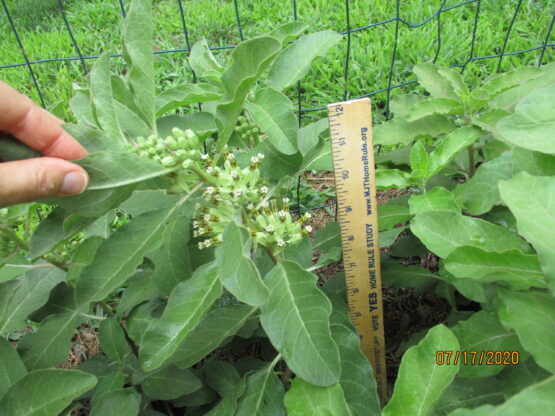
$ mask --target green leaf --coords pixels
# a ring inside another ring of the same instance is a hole
[[[107,393],[100,398],[93,406],[89,414],[91,416],[135,416],[139,414],[141,401],[141,395],[133,388],[121,388]]]
[[[261,175],[270,179],[282,179],[287,176],[291,176],[300,172],[303,161],[303,155],[299,152],[291,155],[287,155],[280,152],[267,140],[262,140],[257,146],[248,153],[244,153],[243,156],[247,164],[251,157],[256,155],[258,153],[263,153],[265,156],[264,162],[261,166]],[[241,163],[241,159],[238,157],[239,163]]]
[[[18,381],[26,375],[27,371],[18,354],[9,341],[2,337],[0,337],[0,400],[5,392]]]
[[[135,102],[142,114],[143,118],[148,124],[150,128],[155,129],[156,125],[155,120],[155,86],[152,43],[153,35],[152,4],[152,0],[140,0],[131,2],[129,7],[122,31],[122,39],[123,55],[128,67],[126,78],[130,89],[133,93],[135,97]]]
[[[93,114],[90,96],[90,91],[87,89],[83,89],[75,92],[69,102],[69,106],[74,116],[77,120],[79,125],[84,125],[88,127],[98,128],[99,127],[95,118]]]
[[[135,217],[149,211],[153,211],[158,209],[167,208],[176,204],[179,199],[179,195],[167,194],[165,190],[138,190],[133,193],[131,197],[124,202],[120,207],[123,210],[132,217]]]
[[[414,121],[410,122],[402,118],[396,118],[376,126],[373,132],[375,145],[389,145],[408,144],[420,135],[426,135],[437,136],[437,135],[451,132],[456,126],[451,119],[443,115],[434,114],[434,115],[424,117]]]
[[[201,380],[193,374],[192,370],[182,369],[175,366],[167,366],[155,372],[144,379],[141,384],[143,390],[146,395],[153,399],[162,400],[170,400],[175,399],[185,394],[189,394],[201,388],[202,384]]]
[[[505,328],[500,322],[496,314],[483,310],[475,313],[467,320],[461,321],[451,328],[452,331],[458,339],[461,352],[480,351],[488,351],[492,352],[499,351],[518,351],[521,359],[525,353],[522,348],[515,333]],[[459,359],[460,366],[458,376],[470,378],[482,378],[491,376],[497,374],[504,369],[504,365],[487,364],[487,356],[480,365],[480,355],[475,356],[475,362],[472,362],[472,357],[470,354],[466,357],[460,354]]]
[[[49,369],[31,371],[11,387],[9,391],[5,394],[0,402],[0,415],[5,416],[50,416],[58,414],[75,399],[83,393],[95,386],[96,378],[89,374],[74,370]]]
[[[118,119],[115,113],[111,84],[110,57],[109,53],[103,53],[95,62],[89,75],[91,101],[93,114],[98,121],[99,126],[112,138],[111,147],[114,150],[124,150],[126,146],[126,142],[119,124]]]
[[[455,249],[445,260],[445,268],[457,278],[467,278],[482,282],[497,282],[514,290],[525,290],[533,287],[546,288],[546,280],[540,267],[537,255],[533,254],[526,254],[518,250],[510,250],[499,252],[488,251],[475,247],[462,246]]]
[[[91,154],[76,162],[89,173],[89,184],[88,191],[114,188],[144,181],[171,173],[174,169],[166,168],[152,160],[129,153],[109,152],[101,152]]]
[[[307,74],[313,61],[317,58],[325,55],[329,49],[339,43],[343,36],[331,30],[327,30],[306,35],[302,37],[284,49],[272,66],[268,76],[268,85],[276,90],[281,91],[288,87],[293,85]]]
[[[338,381],[340,374],[339,353],[336,345],[331,336],[329,324],[329,316],[331,312],[331,305],[328,299],[315,285],[316,276],[308,272],[296,263],[285,261],[277,264],[264,279],[270,291],[269,302],[261,307],[261,323],[275,348],[281,353],[289,366],[296,374],[312,384],[323,386],[330,386]]]
[[[268,291],[262,280],[254,262],[250,258],[250,250],[251,242],[248,230],[242,227],[237,226],[234,222],[230,222],[226,227],[223,234],[223,243],[216,248],[216,255],[217,273],[219,279],[226,289],[230,291],[239,300],[253,306],[259,306],[265,303],[268,297]]]
[[[501,180],[510,178],[512,173],[511,152],[509,151],[496,158],[482,164],[471,178],[464,183],[457,186],[454,191],[456,197],[465,207],[471,215],[480,215],[490,211],[493,206],[500,204],[500,198],[497,184]]]
[[[439,401],[434,408],[434,415],[445,415],[458,408],[471,408],[480,406],[486,404],[496,405],[502,403],[505,399],[505,395],[500,382],[494,377],[490,377],[482,379],[465,379],[456,377],[442,395]]]
[[[6,282],[16,278],[24,274],[29,270],[27,266],[30,266],[30,264],[25,257],[20,254],[15,254],[8,257],[4,259],[0,260],[0,283]]]
[[[436,211],[448,211],[456,213],[460,213],[461,209],[452,193],[443,187],[434,187],[432,190],[425,194],[412,194],[409,199],[410,215],[416,215],[427,212]]]
[[[206,383],[217,392],[222,398],[233,394],[241,380],[241,377],[233,365],[225,361],[217,360],[219,361],[212,361],[207,364],[206,373]]]
[[[378,206],[378,222],[380,231],[384,231],[392,228],[399,224],[404,224],[413,217],[409,212],[409,207],[395,203],[397,201],[390,201],[386,203]]]
[[[210,309],[213,303],[221,296],[222,288],[217,276],[216,269],[214,263],[209,263],[195,271],[190,279],[180,283],[172,290],[165,310],[161,317],[150,322],[141,341],[139,357],[142,369],[147,372],[158,368],[171,357],[185,338],[199,323],[202,318]]]
[[[122,389],[124,385],[125,381],[125,377],[124,373],[120,370],[114,372],[99,379],[99,381],[90,400],[92,408],[96,407],[95,406],[103,396],[116,390]]]
[[[198,77],[203,78],[219,79],[224,69],[217,61],[209,49],[206,39],[202,39],[193,45],[189,58],[189,64]]]
[[[63,124],[62,127],[66,131],[74,138],[90,153],[98,152],[102,151],[113,150],[113,140],[107,133],[99,129],[82,125]]]
[[[455,130],[444,138],[429,155],[430,166],[429,169],[429,176],[431,176],[438,172],[454,159],[460,151],[466,148],[475,142],[482,134],[482,130],[474,126],[465,126]]]
[[[418,64],[413,67],[413,71],[418,79],[418,83],[428,91],[433,97],[440,98],[450,98],[455,100],[459,99],[459,96],[455,90],[454,86],[447,71],[454,71],[450,70],[444,71],[440,73],[439,68],[432,64]]]
[[[228,416],[234,414],[237,408],[237,402],[238,398],[242,395],[246,387],[246,376],[236,385],[234,391],[223,398],[210,412],[206,413],[206,416]]]
[[[430,414],[431,409],[454,378],[458,370],[458,365],[437,365],[436,360],[436,351],[454,351],[459,349],[459,344],[454,334],[445,325],[437,325],[428,331],[427,335],[419,344],[408,349],[403,356],[393,394],[389,402],[382,411],[384,416],[409,414],[415,416]]]
[[[380,248],[384,248],[392,245],[396,240],[400,233],[404,231],[408,227],[403,226],[401,227],[393,228],[389,230],[379,232],[378,240]]]
[[[518,292],[499,288],[499,318],[505,327],[512,329],[516,332],[523,347],[531,354],[538,365],[553,373],[555,372],[555,300],[551,294],[537,290],[531,290],[523,292]]]
[[[469,246],[483,249],[487,251],[502,251],[514,249],[529,252],[528,244],[514,233],[508,231],[502,227],[477,218],[465,216],[454,212],[444,211],[433,211],[422,213],[413,218],[410,226],[412,231],[424,244],[428,249],[444,259],[458,247]]]
[[[530,385],[542,381],[551,376],[549,372],[537,365],[533,358],[520,361],[519,365],[512,365],[505,368],[497,377],[497,378],[501,384],[503,391],[507,397],[512,396]]]
[[[246,305],[232,305],[213,309],[207,314],[199,324],[183,341],[176,351],[171,360],[177,365],[182,368],[188,368],[200,361],[234,335],[243,327],[248,320],[254,316],[256,309]]]
[[[84,269],[86,267],[92,263],[94,259],[99,246],[103,243],[104,239],[95,235],[94,237],[90,237],[85,240],[79,245],[72,258],[73,265],[69,266],[67,277],[67,282],[72,285],[75,283]]]
[[[99,337],[102,350],[110,359],[118,362],[123,363],[126,357],[133,353],[125,338],[125,335],[116,317],[111,317],[101,322],[99,329]]]
[[[549,414],[553,409],[555,405],[555,397],[552,392],[555,390],[555,375],[543,381],[532,385],[511,397],[502,404],[496,407],[488,406],[483,406],[472,410],[466,409],[460,409],[454,412],[450,413],[450,416],[518,416],[526,414],[531,415],[540,415]]]
[[[309,27],[306,23],[297,21],[292,21],[279,26],[268,33],[268,35],[276,38],[282,42],[282,46],[286,46],[290,41],[292,41],[299,35]]]
[[[352,414],[347,404],[343,390],[339,384],[335,384],[328,387],[324,387],[313,385],[299,378],[295,378],[292,382],[290,388],[285,396],[285,405],[288,416],[304,416],[308,415],[317,416],[326,416],[330,415],[337,416],[351,416]]]
[[[509,114],[507,111],[499,109],[488,109],[476,116],[471,116],[471,121],[473,125],[477,126],[490,133],[497,138],[501,138],[500,134],[497,129],[497,123],[503,118]]]
[[[286,154],[293,154],[297,152],[298,123],[293,111],[293,106],[290,100],[286,96],[271,88],[264,88],[258,90],[252,103],[246,103],[245,107],[254,120],[268,136],[270,143],[280,152]]]
[[[300,265],[305,268],[310,268],[313,263],[313,250],[309,235],[307,235],[298,242],[293,245],[289,245],[284,247],[280,257],[286,260],[298,263]],[[271,266],[273,267],[273,263]]]
[[[422,267],[414,265],[409,266],[405,266],[396,262],[390,261],[382,261],[382,273],[383,285],[392,286],[397,288],[401,288],[409,286],[413,287],[429,285],[433,284],[439,277],[428,270]]]
[[[482,86],[483,89],[487,91],[490,97],[492,98],[508,89],[518,86],[527,81],[536,78],[542,74],[542,70],[537,67],[526,66],[524,67],[520,67],[504,73],[497,74],[489,78]]]
[[[340,352],[341,368],[341,375],[339,383],[344,393],[344,398],[354,416],[364,416],[370,414],[380,414],[380,403],[376,388],[376,384],[371,366],[367,359],[362,352],[360,346],[360,339],[357,333],[348,327],[340,324],[332,324],[331,329],[333,338],[337,344]]]
[[[418,103],[428,98],[424,96],[418,94],[400,94],[395,96],[391,99],[390,106],[390,110],[396,118],[406,118],[410,111],[411,110],[416,107]]]
[[[0,313],[0,334],[26,328],[26,319],[30,314],[44,305],[47,301],[51,290],[59,283],[65,279],[65,275],[63,271],[53,266],[49,267],[41,267],[29,270],[26,274],[15,281],[4,283],[10,285],[15,284],[12,290],[9,291],[9,297],[3,296],[5,292],[0,289],[0,303],[4,304]],[[39,265],[47,265],[43,263]]]
[[[132,139],[134,139],[141,136],[144,137],[148,136],[153,133],[152,130],[141,117],[140,114],[136,113],[130,108],[123,104],[117,101],[114,101],[114,107],[121,129],[126,136]],[[127,145],[122,149],[124,150],[129,147]]]
[[[410,157],[410,164],[412,172],[412,177],[415,179],[425,179],[429,176],[428,173],[430,163],[428,154],[424,146],[421,142],[416,142],[413,146],[411,150]]]
[[[285,393],[283,385],[275,374],[272,365],[269,365],[246,377],[246,386],[243,394],[239,397],[236,410],[234,416],[285,416],[285,411],[283,403],[283,398]]]
[[[377,188],[381,190],[385,189],[394,188],[406,188],[412,184],[410,174],[397,169],[378,169],[375,175]]]
[[[157,121],[159,135],[163,137],[170,135],[173,128],[177,127],[183,130],[190,129],[194,131],[199,137],[204,138],[209,136],[217,130],[216,122],[213,115],[207,112],[196,112],[191,114],[177,115],[172,115],[160,118]]]
[[[527,95],[517,104],[514,113],[500,120],[497,125],[497,129],[500,134],[500,138],[510,144],[528,149],[550,154],[555,155],[555,145],[552,139],[552,134],[555,129],[555,101],[553,97],[555,94],[555,83]]]
[[[268,66],[281,48],[281,43],[276,39],[271,37],[263,36],[242,42],[233,49],[230,58],[231,64],[222,75],[222,81],[225,93],[221,103],[217,107],[216,114],[216,118],[220,131],[218,146],[221,148],[226,144],[235,126],[237,119],[241,112],[243,103],[246,97],[248,92],[258,78]]]
[[[75,285],[75,301],[77,305],[84,305],[93,301],[102,300],[126,281],[134,272],[137,266],[142,263],[143,256],[153,249],[153,245],[159,238],[161,231],[179,208],[179,203],[172,207],[146,213],[121,226],[117,231],[101,244],[97,251],[94,261],[82,271],[80,276]]]
[[[459,115],[463,113],[464,109],[459,101],[451,98],[429,98],[419,102],[411,108],[406,117],[406,121],[411,122],[421,118],[435,114],[450,115]]]
[[[155,268],[153,274],[149,277],[154,285],[165,295],[169,295],[172,289],[179,283],[190,277],[192,273],[192,269],[188,251],[184,250],[189,241],[189,227],[190,219],[187,217],[180,217],[167,225],[162,238],[162,245],[155,251],[146,255],[154,264]]]
[[[191,84],[189,83],[180,85],[167,89],[156,97],[156,113],[158,116],[163,114],[195,103],[211,101],[217,100],[222,97],[219,89],[209,84],[199,83],[201,84]]]
[[[518,147],[513,149],[512,154],[512,162],[513,172],[516,173],[523,171],[535,176],[555,176],[555,156],[529,150]]]
[[[546,275],[550,290],[555,294],[555,246],[553,242],[553,231],[555,227],[555,177],[539,177],[531,176],[523,171],[507,181],[501,181],[498,186],[502,198],[517,219],[517,226],[519,234],[525,237],[534,247],[538,253],[541,266]]]
[[[82,322],[82,318],[75,312],[48,316],[41,324],[39,328],[36,332],[25,335],[18,343],[18,350],[27,368],[31,370],[56,366],[66,359],[71,347],[71,340],[75,328]]]

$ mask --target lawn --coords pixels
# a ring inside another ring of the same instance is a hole
[[[348,43],[346,34],[342,43],[316,64],[300,84],[302,109],[319,109],[331,102],[343,100],[346,88],[347,97],[353,98],[387,88],[393,51],[396,46],[391,85],[412,81],[411,68],[417,62],[432,62],[437,54],[437,63],[447,65],[463,65],[472,57],[484,57],[499,54],[519,0],[501,1],[494,0],[471,1],[453,0],[404,0],[399,2],[399,24],[396,43],[396,20],[351,33],[348,78],[345,83],[344,69]],[[310,24],[310,31],[331,29],[341,32],[347,29],[345,0],[299,0],[285,3],[277,0],[237,0],[242,34],[238,28],[234,1],[228,0],[183,0],[182,6],[191,44],[205,37],[213,48],[233,45],[245,38],[261,35],[280,24],[297,18]],[[58,8],[58,0],[4,0],[30,61],[66,58],[78,56]],[[83,57],[96,56],[102,52],[119,53],[119,37],[122,15],[119,0],[67,0],[63,2],[68,22]],[[46,106],[61,117],[72,120],[67,105],[74,84],[84,84],[85,73],[80,60],[67,60],[62,62],[46,62],[32,65]],[[505,54],[544,45],[553,16],[554,4],[553,0],[524,0],[521,4],[506,46]],[[0,31],[0,78],[40,101],[26,66],[1,67],[25,61],[2,9]],[[173,0],[154,1],[157,26],[157,50],[187,49],[178,0]],[[362,28],[396,17],[396,2],[389,0],[349,0],[349,21],[351,29]],[[159,89],[192,79],[186,60],[186,51],[157,54],[156,64]],[[498,70],[499,58],[472,60],[465,69],[466,78],[472,83]],[[537,65],[543,50],[538,49],[502,58],[501,71],[524,65]],[[376,120],[383,119],[387,95],[386,91],[373,95]],[[551,62],[555,57],[555,31],[552,32],[541,62]],[[480,9],[475,36],[474,49],[471,53],[475,18],[478,5]],[[216,51],[218,59],[225,59],[231,49],[223,48]],[[306,112],[305,120],[321,117],[323,113]],[[415,88],[413,84],[392,90],[392,94]],[[116,70],[123,67],[121,58],[114,58],[113,63]],[[85,59],[84,64],[88,70],[93,63],[93,59]],[[296,103],[297,91],[294,87],[289,93]],[[441,7],[443,11],[438,18],[434,16]],[[441,41],[438,45],[438,23]]]

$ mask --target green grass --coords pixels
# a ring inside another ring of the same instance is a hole
[[[57,0],[6,0],[7,4],[30,60],[77,56],[58,10]],[[352,34],[349,79],[347,89],[349,97],[356,97],[387,86],[395,33],[395,21]],[[104,51],[120,53],[119,37],[122,20],[118,0],[65,0],[64,4],[68,19],[83,55],[97,55]],[[232,0],[184,0],[185,17],[192,43],[206,36],[211,46],[233,45],[240,41]],[[344,82],[343,71],[347,41],[345,36],[343,42],[317,63],[302,81],[302,107],[317,108],[343,99]],[[412,28],[401,24],[392,81],[393,85],[413,79],[411,68],[416,63],[429,62],[434,58],[437,46],[437,18],[420,27]],[[79,60],[38,64],[33,66],[46,103],[52,111],[64,118],[72,120],[66,104],[72,94],[72,83],[83,84],[85,80]],[[463,64],[470,55],[471,40],[477,2],[441,13],[441,49],[437,62],[444,65]],[[482,0],[473,56],[493,55],[500,52],[506,32],[518,1]],[[505,52],[517,51],[541,45],[544,41],[554,8],[554,0],[524,0]],[[293,20],[292,2],[276,0],[238,0],[243,31],[246,38],[263,34],[280,24]],[[344,0],[298,0],[298,19],[309,23],[311,32],[326,29],[341,31],[346,29]],[[155,1],[156,36],[155,47],[160,50],[186,47],[177,1],[173,0]],[[350,0],[351,29],[395,17],[395,0]],[[160,89],[191,80],[185,53],[156,55],[156,68]],[[408,22],[418,23],[432,15],[441,6],[442,0],[402,0],[399,15]],[[2,10],[0,14],[0,65],[24,61]],[[1,78],[38,101],[27,67],[0,69]],[[465,75],[471,84],[497,71],[498,58],[474,61],[468,65]],[[540,50],[503,58],[502,71],[518,66],[537,64]],[[373,97],[376,118],[381,120],[387,93],[379,93]],[[555,60],[555,48],[548,48],[543,59],[544,63]],[[123,69],[122,59],[114,58],[113,65],[115,72]],[[218,59],[225,60],[229,50],[217,51]],[[306,120],[323,116],[321,112],[306,114]],[[416,88],[412,85],[394,90],[393,94]],[[446,7],[457,4],[462,0],[447,0]],[[555,43],[555,30],[549,42]],[[86,60],[89,69],[94,60]],[[296,91],[292,88],[290,95],[295,98]]]

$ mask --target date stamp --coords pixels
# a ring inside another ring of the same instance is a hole
[[[520,362],[519,351],[486,351],[488,350],[476,351],[471,350],[467,351],[460,351],[445,350],[436,352],[436,365],[458,365],[459,363],[462,365],[518,365]]]

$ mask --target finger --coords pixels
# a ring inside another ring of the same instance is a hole
[[[71,160],[83,158],[87,154],[86,150],[61,127],[59,119],[35,104],[32,100],[18,92],[6,83],[0,81],[0,130],[8,132],[29,146],[47,156]]]
[[[25,202],[29,202],[48,197],[74,195],[84,191],[88,183],[88,175],[81,167],[70,162],[56,158],[43,157],[32,159],[2,163],[0,165],[0,207]]]

